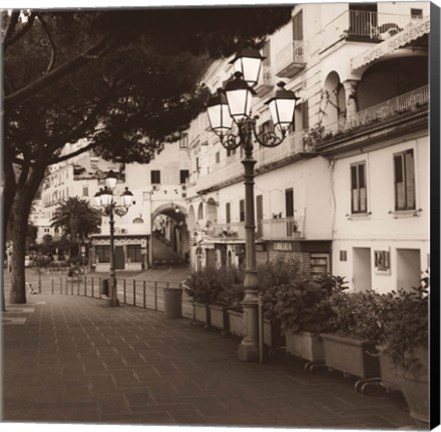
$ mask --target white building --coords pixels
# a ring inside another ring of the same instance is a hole
[[[300,99],[297,105],[293,131],[278,148],[254,148],[256,163],[255,203],[258,262],[271,259],[280,254],[296,255],[312,273],[327,272],[345,276],[353,290],[375,289],[381,291],[418,285],[422,271],[429,267],[428,219],[429,215],[428,141],[428,64],[429,2],[352,4],[344,3],[299,5],[294,7],[292,21],[269,38],[263,50],[265,59],[252,112],[259,115],[258,128],[263,132],[272,126],[265,101],[279,80],[285,81],[287,89],[294,90]],[[244,250],[244,188],[240,149],[234,152],[226,152],[210,129],[204,112],[192,124],[188,132],[191,167],[189,190],[188,224],[193,234],[191,259],[195,267],[242,262]],[[226,62],[215,62],[202,80],[214,91],[232,74],[231,66]]]

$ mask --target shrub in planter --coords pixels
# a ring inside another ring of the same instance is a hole
[[[324,359],[322,343],[317,333],[328,330],[330,316],[332,312],[328,299],[334,292],[345,289],[345,283],[343,278],[327,276],[315,278],[308,274],[300,274],[287,284],[281,285],[276,296],[277,302],[274,308],[275,314],[281,322],[282,330],[285,334],[286,339],[287,351],[312,362],[322,362]]]
[[[222,308],[233,307],[238,307],[243,297],[243,275],[237,267],[219,268],[219,269],[207,267],[190,275],[185,282],[185,288],[186,292],[194,301],[195,319],[210,324],[208,305],[214,305],[221,306]],[[204,310],[201,309],[205,306]]]
[[[428,347],[429,335],[428,331],[429,297],[428,282],[425,286],[415,288],[410,291],[398,290],[381,296],[381,312],[379,318],[381,329],[380,342],[386,355],[390,358],[401,376],[401,388],[409,406],[411,415],[416,421],[418,426],[424,425],[426,427],[429,422],[428,395]]]
[[[299,260],[294,258],[289,258],[279,257],[275,260],[259,265],[257,270],[259,283],[258,288],[263,307],[264,321],[264,343],[273,348],[277,348],[285,344],[283,334],[282,336],[280,321],[274,309],[277,303],[277,296],[280,286],[287,284],[298,277],[301,273],[301,264]]]
[[[361,378],[376,377],[380,375],[378,358],[376,351],[376,346],[381,334],[381,330],[378,324],[380,313],[380,305],[378,301],[378,294],[372,291],[350,293],[341,291],[333,294],[329,299],[329,304],[331,311],[328,330],[332,333],[321,333],[324,344],[325,363],[330,367]]]

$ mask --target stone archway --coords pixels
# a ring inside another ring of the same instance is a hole
[[[151,221],[152,225],[151,229],[152,237],[150,244],[150,262],[154,265],[174,265],[172,264],[187,262],[189,258],[190,241],[190,237],[187,224],[187,210],[181,205],[172,202],[158,206],[152,213]]]

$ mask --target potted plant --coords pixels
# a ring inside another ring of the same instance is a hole
[[[229,319],[228,308],[236,309],[241,308],[241,301],[243,300],[244,292],[243,284],[244,274],[237,267],[233,266],[226,267],[217,270],[216,275],[216,282],[218,286],[217,295],[213,300],[212,304],[209,305],[211,321],[211,326],[227,331],[230,327]]]
[[[278,300],[277,295],[281,286],[285,285],[297,277],[301,272],[301,264],[299,260],[294,258],[277,257],[275,260],[259,265],[257,270],[259,283],[258,289],[263,310],[264,319],[263,323],[264,343],[274,349],[276,349],[285,344],[284,335],[282,336],[280,319],[275,311],[275,307]]]
[[[275,311],[282,325],[282,330],[285,334],[287,351],[292,354],[314,363],[320,363],[324,361],[323,344],[319,333],[328,330],[330,316],[332,312],[328,299],[334,292],[345,289],[345,282],[343,278],[329,276],[313,277],[309,274],[300,274],[290,282],[280,287],[277,296],[277,303],[275,307]]]
[[[331,311],[328,325],[329,329],[327,333],[321,333],[324,345],[324,352],[325,362],[328,367],[339,370],[344,373],[365,379],[379,376],[379,362],[376,349],[377,342],[380,336],[380,329],[378,325],[379,306],[376,300],[376,294],[372,291],[350,293],[339,290],[332,294],[328,300]]]
[[[186,292],[193,300],[193,320],[210,326],[210,313],[208,305],[211,304],[218,295],[218,286],[216,282],[216,278],[215,269],[208,267],[193,273],[187,278],[184,284],[184,288]]]
[[[401,289],[382,296],[382,308],[379,321],[381,326],[381,344],[383,353],[391,360],[401,380],[400,386],[410,410],[410,414],[417,424],[417,426],[428,427],[429,419],[428,396],[429,392],[428,383],[428,342],[429,338],[428,331],[429,293],[428,277],[427,283],[408,291]]]

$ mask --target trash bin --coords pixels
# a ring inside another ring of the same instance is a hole
[[[101,295],[103,295],[109,297],[109,279],[104,279],[102,280],[101,291]]]
[[[174,319],[182,317],[182,288],[164,288],[164,310],[166,319]]]

